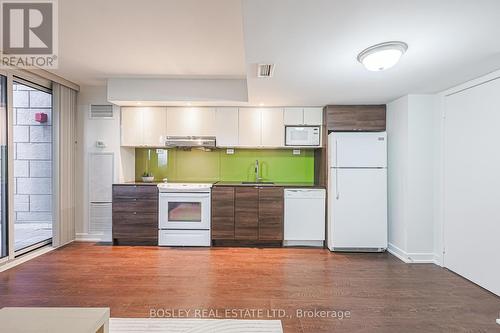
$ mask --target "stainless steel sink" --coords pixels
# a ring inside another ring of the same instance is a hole
[[[261,182],[244,181],[242,182],[241,183],[241,184],[250,185],[273,185],[274,183],[275,182],[259,181]]]

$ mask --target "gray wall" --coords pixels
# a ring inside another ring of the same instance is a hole
[[[16,83],[13,88],[14,124],[14,169],[15,195],[14,200],[16,219],[16,223],[52,223],[52,104],[52,99],[50,94],[27,87]],[[35,115],[38,111],[48,114],[48,121],[44,123],[35,122]]]

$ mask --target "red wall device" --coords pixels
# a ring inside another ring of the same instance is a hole
[[[35,121],[39,122],[40,123],[46,123],[48,119],[48,117],[46,113],[41,112],[39,113],[35,113]]]

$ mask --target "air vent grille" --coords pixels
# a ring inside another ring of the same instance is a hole
[[[274,72],[274,69],[275,65],[273,64],[258,64],[257,69],[257,77],[262,77],[260,78],[268,77],[272,77]]]
[[[113,119],[113,106],[111,105],[98,105],[92,104],[90,107],[90,118],[93,119]]]

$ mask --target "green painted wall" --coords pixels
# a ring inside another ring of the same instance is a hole
[[[301,150],[301,155],[293,155],[291,149],[275,149],[269,150],[247,149],[236,149],[233,155],[227,155],[225,149],[219,149],[207,152],[196,149],[189,151],[168,148],[166,161],[158,156],[156,149],[136,148],[135,169],[137,182],[141,180],[142,173],[147,170],[153,174],[156,182],[166,178],[170,181],[255,181],[254,170],[255,160],[259,160],[261,168],[261,176],[265,181],[284,182],[314,182],[314,150]]]

